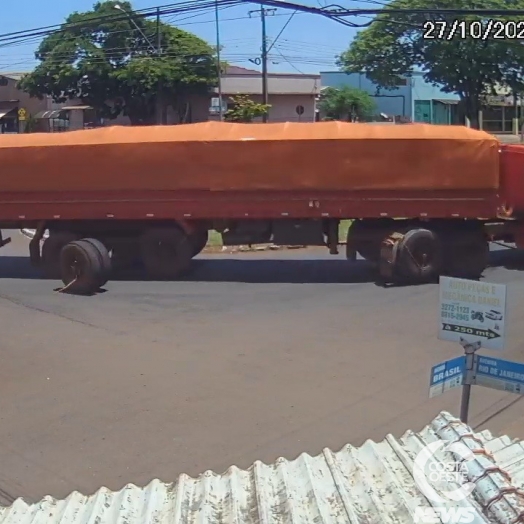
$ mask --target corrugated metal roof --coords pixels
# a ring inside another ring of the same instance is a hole
[[[513,441],[507,437],[495,438],[488,432],[473,434],[471,429],[447,413],[441,413],[431,424],[419,433],[408,431],[400,440],[388,435],[380,444],[368,441],[358,449],[349,445],[338,452],[327,450],[315,457],[303,454],[291,462],[281,458],[269,466],[258,461],[247,471],[233,467],[221,476],[208,471],[195,480],[183,474],[176,483],[168,484],[155,480],[142,489],[131,484],[116,493],[103,488],[90,497],[74,492],[65,500],[58,501],[48,497],[31,506],[19,499],[10,507],[0,509],[0,524],[44,523],[51,524],[139,524],[149,523],[206,524],[228,523],[243,524],[394,524],[413,523],[416,507],[431,508],[430,503],[416,483],[412,474],[415,458],[427,444],[461,442],[475,453],[475,458],[465,463],[468,481],[474,483],[475,488],[467,500],[446,503],[448,511],[471,507],[475,523],[514,523],[524,516],[523,496],[518,489],[524,481],[524,448],[521,442]],[[429,481],[437,492],[459,486]],[[434,457],[434,464],[441,464],[450,457],[440,450]]]

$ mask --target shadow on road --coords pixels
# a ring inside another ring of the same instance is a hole
[[[366,261],[349,262],[344,259],[329,260],[323,259],[252,259],[224,258],[216,256],[218,258],[195,259],[189,274],[178,280],[184,281],[205,282],[277,283],[377,283],[377,271]],[[0,278],[25,279],[41,279],[42,277],[38,270],[32,268],[27,257],[3,256],[0,260]],[[499,249],[490,253],[489,267],[501,267],[511,270],[524,270],[524,250],[508,249]],[[110,280],[123,281],[147,281],[139,267],[135,270],[117,272]]]
[[[489,264],[490,267],[502,267],[509,270],[524,270],[524,250],[508,248],[503,248],[491,252]]]
[[[358,283],[375,282],[376,274],[372,267],[365,261],[358,261],[351,263],[341,259],[333,260],[257,260],[224,258],[220,257],[215,259],[195,259],[189,273],[179,280],[184,281],[207,282],[279,283]],[[42,279],[40,272],[36,269],[32,268],[27,257],[16,257],[2,256],[0,260],[0,278],[23,279]],[[144,281],[148,280],[139,268],[135,270],[121,271],[112,276],[110,280],[123,281]]]
[[[240,260],[236,259],[202,260],[195,259],[191,273],[184,280],[189,281],[261,283],[361,283],[374,282],[377,276],[371,265],[363,260],[351,263],[345,260]]]

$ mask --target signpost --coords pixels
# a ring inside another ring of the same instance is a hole
[[[445,277],[440,277],[440,320],[439,339],[458,342],[465,338],[469,344],[477,342],[483,347],[488,349],[503,350],[505,341],[506,303],[506,286],[501,284],[495,284]]]
[[[490,359],[501,364],[495,366],[479,365],[479,358],[475,352],[482,347],[497,350],[503,350],[505,342],[506,304],[506,286],[502,285],[448,277],[440,277],[440,301],[439,314],[440,318],[438,339],[457,342],[464,348],[464,356],[444,363],[434,368],[430,385],[430,397],[440,394],[439,383],[434,376],[440,377],[442,392],[462,384],[462,393],[460,417],[463,422],[467,423],[471,390],[471,386],[477,384],[491,387],[490,382],[501,387],[501,382],[498,370],[509,370],[508,365],[514,366],[519,365],[505,361]],[[477,373],[484,378],[477,382]],[[524,385],[524,370],[522,374]]]
[[[524,364],[504,360],[481,356],[477,356],[477,360],[476,371],[474,379],[474,384],[509,392],[524,395]]]
[[[430,383],[430,398],[432,398],[442,394],[451,389],[461,386],[463,382],[466,364],[466,358],[463,356],[447,361],[432,367]]]

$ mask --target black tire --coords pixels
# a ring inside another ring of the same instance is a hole
[[[489,261],[489,244],[483,234],[479,234],[476,238],[465,238],[463,242],[456,242],[448,246],[445,265],[445,270],[448,275],[458,278],[471,279],[476,279],[480,278],[488,265]]]
[[[108,281],[111,273],[112,267],[111,258],[108,250],[102,242],[97,239],[91,238],[86,238],[81,241],[91,244],[97,251],[102,269],[101,278],[99,282],[99,288],[103,287]]]
[[[432,231],[425,229],[412,229],[406,233],[399,243],[397,265],[398,270],[401,278],[410,282],[415,282],[419,283],[432,281],[440,274],[442,267],[442,252],[440,240],[437,234]]]
[[[41,266],[45,278],[56,280],[61,280],[61,252],[64,246],[74,241],[79,239],[79,237],[73,233],[67,232],[51,232],[48,238],[45,239],[42,246],[41,255]]]
[[[380,263],[381,244],[383,239],[387,234],[389,224],[387,220],[381,221],[375,221],[355,220],[348,229],[347,236],[347,246],[353,249],[365,260],[375,265]]]
[[[61,252],[61,262],[62,280],[67,288],[67,292],[80,295],[87,295],[96,292],[100,287],[99,282],[103,281],[105,272],[102,263],[99,251],[94,245],[87,241],[82,240],[71,242],[64,247]]]
[[[175,227],[163,228],[150,229],[143,234],[140,239],[140,248],[142,259],[147,275],[151,278],[162,280],[170,280],[178,278],[189,269],[194,251],[194,247],[189,236],[179,228]]]
[[[112,247],[111,260],[113,271],[124,271],[132,269],[141,265],[141,261],[140,246],[137,240],[126,240],[122,241],[116,241]]]
[[[193,257],[194,257],[201,253],[206,246],[209,238],[208,230],[200,230],[191,235],[191,241],[193,245]]]

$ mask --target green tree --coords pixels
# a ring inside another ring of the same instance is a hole
[[[100,116],[111,119],[121,114],[127,115],[133,124],[153,124],[160,108],[164,113],[167,105],[175,106],[178,98],[188,94],[207,93],[217,82],[217,68],[214,50],[207,43],[190,33],[163,23],[159,25],[160,49],[156,48],[158,40],[157,23],[134,14],[130,2],[103,1],[95,4],[92,11],[71,14],[58,32],[52,33],[43,40],[36,53],[36,57],[40,62],[33,72],[24,77],[20,83],[21,88],[33,96],[51,95],[57,103],[71,99],[79,99],[95,108]],[[117,4],[123,9],[114,9]]]
[[[479,21],[485,28],[488,21],[477,16],[461,17],[454,37],[449,37],[456,16],[439,16],[424,14],[390,14],[387,9],[524,9],[524,0],[392,0],[375,19],[369,27],[359,32],[347,51],[340,55],[338,62],[341,69],[347,72],[365,72],[366,76],[381,87],[391,89],[398,85],[400,78],[415,70],[423,71],[426,80],[435,85],[440,85],[445,92],[457,93],[460,98],[459,107],[463,117],[467,116],[475,126],[484,97],[494,93],[498,86],[508,86],[519,91],[524,87],[522,83],[522,69],[524,62],[524,47],[517,41],[500,38],[504,33],[504,26],[498,38],[475,38],[469,31],[479,29]],[[493,17],[500,21],[516,21],[518,34],[518,20],[510,17]],[[477,25],[470,25],[475,20]]]
[[[260,117],[268,114],[269,110],[271,106],[269,105],[257,103],[250,99],[248,95],[238,95],[230,98],[233,104],[233,108],[229,109],[224,116],[224,120],[232,122],[240,122],[247,123],[252,122],[254,118]]]
[[[365,121],[369,121],[374,115],[376,108],[375,100],[366,92],[362,90],[348,86],[344,86],[340,88],[328,87],[322,90],[319,102],[319,108],[327,120]]]

